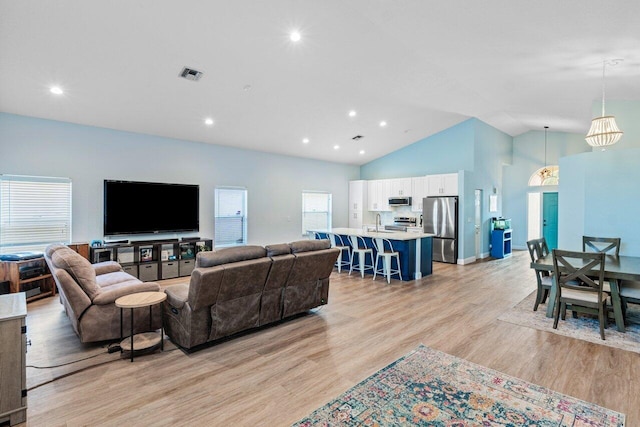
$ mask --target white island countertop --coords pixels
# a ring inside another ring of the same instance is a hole
[[[342,235],[349,235],[373,238],[384,238],[392,240],[399,240],[404,241],[411,240],[415,240],[426,237],[434,237],[434,234],[419,232],[409,232],[385,230],[377,231],[366,231],[360,228],[332,228],[330,229],[315,229],[310,231],[321,233],[332,233]]]

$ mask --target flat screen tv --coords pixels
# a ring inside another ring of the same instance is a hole
[[[199,230],[199,186],[195,185],[126,181],[104,180],[104,236],[135,234],[154,234],[172,232],[190,232]]]

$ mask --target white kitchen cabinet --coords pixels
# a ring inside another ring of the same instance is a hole
[[[452,174],[427,175],[427,196],[454,196],[458,195],[458,176],[457,172]]]
[[[363,223],[366,219],[368,206],[367,202],[368,196],[368,185],[366,180],[357,180],[355,181],[350,181],[349,186],[349,228],[362,228]]]
[[[412,203],[411,212],[422,212],[423,206],[423,198],[427,196],[427,179],[426,175],[421,177],[415,177],[411,178],[412,188]]]
[[[389,211],[391,210],[388,203],[388,198],[390,197],[391,189],[391,180],[387,179],[381,180],[372,180],[367,182],[368,190],[367,194],[368,200],[368,211]]]
[[[398,178],[396,179],[391,179],[390,182],[391,189],[390,193],[390,197],[408,197],[412,196],[412,178]]]

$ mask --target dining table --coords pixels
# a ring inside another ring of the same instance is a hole
[[[620,294],[620,280],[629,280],[640,281],[640,257],[632,256],[625,256],[605,255],[604,279],[610,283],[611,293],[611,298],[617,330],[621,332],[625,331],[624,319]],[[553,258],[551,252],[531,263],[531,268],[551,272],[553,271]],[[547,317],[553,317],[557,287],[555,279],[554,279],[551,287],[546,314]],[[596,275],[598,271],[593,271]],[[576,267],[581,266],[578,263]]]

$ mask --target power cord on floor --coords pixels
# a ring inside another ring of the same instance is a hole
[[[75,374],[98,366],[114,362],[119,359],[113,359],[103,362],[82,368],[53,378],[49,380],[39,384],[33,386],[27,389],[28,392],[40,387],[58,380]],[[94,357],[96,356],[91,356]]]
[[[55,365],[46,366],[26,365],[26,367],[37,369],[51,369],[69,365],[97,357],[104,354],[110,354],[121,351],[121,346],[117,343],[112,343],[107,346],[107,352],[102,351],[96,354],[79,359]],[[61,375],[53,378],[40,384],[35,385],[27,389],[28,392],[44,385],[49,384],[55,381],[89,369],[120,360],[119,356],[118,358],[112,359],[89,366],[84,367]],[[175,348],[163,350],[163,352],[170,352],[180,349],[176,347]]]
[[[29,368],[40,369],[49,369],[61,367],[80,362],[86,360],[94,358],[104,354],[112,353],[116,352],[121,350],[119,345],[111,346],[110,344],[107,348],[107,353],[103,351],[99,353],[79,359],[59,364],[55,365],[45,366],[27,365],[25,366]]]

